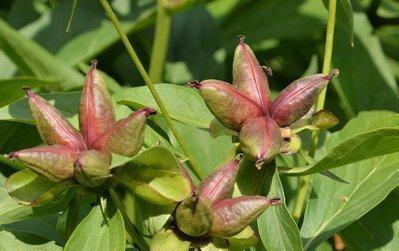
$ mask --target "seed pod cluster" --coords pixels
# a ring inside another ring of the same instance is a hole
[[[261,215],[268,207],[280,204],[280,201],[277,197],[272,199],[260,196],[242,196],[231,199],[231,195],[237,175],[239,167],[240,158],[236,158],[221,165],[216,171],[201,182],[198,186],[194,188],[189,198],[185,199],[177,208],[175,217],[178,228],[187,235],[194,237],[198,237],[206,234],[212,236],[226,238],[233,236],[240,232]]]
[[[269,89],[267,75],[259,63],[250,47],[245,42],[243,36],[239,36],[233,63],[233,84],[213,79],[191,82],[192,86],[198,89],[210,111],[223,126],[238,133],[243,153],[250,159],[256,161],[256,165],[259,169],[263,164],[271,160],[279,153],[292,153],[291,149],[299,149],[297,145],[293,147],[288,146],[283,142],[283,138],[279,133],[279,128],[289,127],[293,123],[305,115],[311,108],[317,96],[327,85],[330,79],[340,73],[335,68],[330,75],[318,74],[296,80],[287,87],[272,102]],[[297,135],[292,135],[292,142],[300,143]],[[214,122],[210,128],[214,135]]]
[[[128,118],[117,121],[115,119],[115,113],[111,97],[100,74],[96,69],[97,61],[93,61],[85,79],[79,111],[79,124],[80,132],[71,125],[68,120],[47,101],[31,91],[28,87],[24,87],[36,126],[43,141],[48,146],[39,146],[10,153],[9,157],[20,161],[32,170],[56,182],[61,182],[66,180],[75,179],[81,184],[88,187],[95,187],[104,183],[110,176],[110,166],[113,152],[124,156],[131,157],[139,151],[143,144],[145,124],[148,116],[157,112],[151,108],[146,108],[133,112]]]

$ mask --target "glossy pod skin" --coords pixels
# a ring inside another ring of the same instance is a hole
[[[40,174],[44,176],[50,180],[56,182],[61,182],[73,178],[74,172],[74,163],[79,153],[78,149],[74,147],[66,146],[56,145],[54,146],[40,146],[13,152],[9,154],[9,158],[17,159],[23,163],[29,168],[35,172]]]
[[[102,152],[113,152],[124,156],[131,157],[138,153],[141,148],[143,144],[144,138],[144,133],[146,122],[148,116],[156,113],[155,109],[149,108],[144,108],[132,113],[128,118],[117,121],[112,128],[111,128],[100,137],[93,143],[92,148]]]
[[[46,144],[51,145],[63,145],[68,146],[75,147],[81,150],[85,150],[86,146],[81,135],[69,122],[64,116],[49,103],[46,100],[32,92],[30,88],[25,87],[23,88],[26,93],[32,114],[34,120],[38,131],[42,139]]]
[[[87,146],[90,147],[97,138],[111,128],[115,122],[115,114],[111,98],[103,79],[100,74],[96,69],[97,65],[97,61],[93,60],[90,68],[87,74],[83,88],[79,112],[79,127]]]
[[[239,93],[235,87],[225,82],[211,79],[212,80],[205,80],[200,83],[197,82],[193,84],[195,88],[199,89],[201,96],[203,97],[206,104],[212,113],[224,126],[234,131],[239,131],[244,123],[248,120],[262,115],[262,109],[252,100]]]
[[[241,144],[241,148],[245,155],[250,159],[256,161],[256,166],[259,170],[263,165],[263,164],[273,159],[280,151],[282,144],[282,140],[279,126],[277,124],[273,119],[266,117],[259,117],[251,120],[244,124],[240,132],[239,137]]]
[[[318,74],[296,80],[284,89],[279,95],[272,103],[270,113],[272,118],[278,123],[280,127],[288,126],[306,114],[310,109],[314,103],[317,96],[327,85],[330,79],[335,76],[339,74],[338,70],[334,70],[330,75]]]
[[[233,84],[237,89],[241,93],[245,96],[256,102],[262,110],[263,114],[268,114],[270,108],[271,100],[267,77],[262,67],[259,63],[250,47],[245,43],[245,37],[241,36],[238,36],[238,45],[235,50],[234,56],[233,67]]]

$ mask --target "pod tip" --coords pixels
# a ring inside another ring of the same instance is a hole
[[[339,69],[336,68],[332,70],[331,71],[329,75],[329,78],[332,78],[338,76],[340,72]]]
[[[33,94],[30,87],[26,86],[23,86],[22,88],[25,93],[28,97],[32,95]]]
[[[200,89],[201,85],[201,83],[197,80],[193,80],[189,82],[188,85],[188,86],[198,89]]]
[[[281,204],[282,203],[281,199],[276,197],[277,198],[271,198],[270,201],[270,205],[272,206],[276,206]]]
[[[240,153],[236,155],[235,158],[238,162],[240,162],[244,156],[244,154],[242,153]]]
[[[144,108],[143,109],[143,110],[146,114],[147,116],[151,115],[155,115],[157,112],[154,108],[148,107]]]
[[[93,59],[92,61],[91,59],[91,66],[92,68],[96,68],[98,64],[98,60],[97,59]]]
[[[237,38],[237,42],[238,40],[239,44],[244,44],[245,42],[246,37],[243,35],[238,35]]]

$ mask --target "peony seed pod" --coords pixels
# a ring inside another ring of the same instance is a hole
[[[259,63],[250,47],[245,43],[243,36],[238,36],[239,43],[235,50],[233,64],[233,85],[237,88],[239,92],[257,103],[261,108],[264,114],[268,114],[271,102],[271,100],[268,83],[267,77],[263,69]]]
[[[75,170],[75,177],[78,182],[85,186],[90,187],[95,187],[100,185],[104,183],[110,176],[110,169],[108,163],[108,157],[100,152],[94,150],[85,151],[80,153],[77,159],[74,164]]]
[[[179,229],[186,234],[194,237],[198,237],[203,235],[207,233],[211,229],[213,221],[212,209],[208,201],[199,199],[197,195],[193,195],[182,202],[178,207],[176,211],[176,222]]]
[[[100,74],[96,69],[97,61],[94,60],[87,74],[83,89],[79,111],[79,122],[80,130],[87,145],[90,147],[93,142],[101,135],[107,131],[115,122],[115,113],[111,97],[103,80]]]
[[[156,113],[155,109],[149,108],[144,108],[132,113],[128,118],[117,121],[108,131],[98,138],[96,142],[93,143],[92,148],[102,152],[113,152],[124,156],[131,157],[138,153],[141,148],[143,144],[144,138],[144,132],[146,124],[147,117],[152,114]]]
[[[56,182],[60,182],[69,179],[73,177],[74,169],[74,162],[79,154],[79,150],[73,147],[58,145],[52,146],[43,146],[35,147],[14,152],[10,153],[8,157],[17,159],[20,161],[33,171],[46,177],[50,180]]]
[[[256,160],[256,167],[260,169],[264,163],[269,161],[273,159],[280,151],[282,145],[282,141],[279,127],[275,121],[270,118],[266,117],[259,117],[251,120],[245,123],[240,132],[239,137],[241,145],[241,148],[247,158],[251,160]]]
[[[43,98],[33,93],[29,87],[25,87],[23,88],[26,93],[35,123],[39,133],[42,139],[46,144],[53,145],[63,145],[77,148],[85,151],[86,147],[82,138],[80,134],[69,122],[65,117]]]
[[[303,116],[309,111],[313,104],[318,94],[326,87],[328,83],[331,78],[338,75],[338,70],[334,70],[330,75],[318,74],[296,80],[280,92],[279,96],[273,101],[271,105],[271,109],[270,113],[272,118],[278,123],[280,127],[288,126]]]
[[[229,197],[234,186],[238,171],[239,167],[240,158],[236,158],[227,162],[223,164],[212,174],[202,181],[199,190],[199,199],[206,199],[212,204],[218,201]]]
[[[243,124],[248,120],[262,115],[262,110],[255,102],[239,93],[234,86],[222,81],[216,80],[206,80],[199,83],[197,82],[193,84],[200,92],[206,104],[212,113],[223,125],[232,130],[239,131]]]
[[[214,219],[212,227],[210,231],[210,235],[225,238],[233,236],[241,231],[247,227],[250,223],[254,221],[270,206],[278,205],[282,202],[277,198],[272,199],[260,196],[254,195],[256,196],[242,196],[232,199],[227,199],[216,203],[213,207],[213,211]]]

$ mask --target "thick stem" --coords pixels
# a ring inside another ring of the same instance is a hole
[[[323,67],[322,73],[329,74],[331,66],[331,63],[333,47],[334,32],[335,26],[336,8],[337,0],[329,0],[328,17],[326,37],[324,56]],[[304,207],[307,202],[311,187],[312,180],[310,175],[307,175],[299,177],[300,183],[297,194],[295,204],[293,217],[297,222],[300,218]],[[309,150],[309,155],[312,159],[314,157],[317,147],[319,139],[319,131],[313,131],[311,138],[311,142]],[[326,87],[319,95],[317,100],[315,104],[316,109],[315,110],[316,112],[323,109],[325,101],[326,91]]]
[[[166,11],[164,7],[163,0],[157,0],[157,14],[155,30],[154,41],[152,49],[152,53],[151,58],[149,72],[150,79],[155,83],[160,83],[162,80],[162,75],[164,67],[165,59],[167,54],[169,41],[171,21],[171,15]]]
[[[113,202],[118,209],[121,213],[124,220],[126,231],[128,232],[132,239],[134,243],[136,243],[140,250],[145,251],[149,250],[149,246],[148,245],[144,240],[139,232],[131,221],[129,217],[126,212],[125,208],[119,198],[117,194],[113,188],[110,188],[109,191],[110,196]]]
[[[122,28],[114,12],[109,4],[106,0],[99,0],[102,5],[109,18],[113,24],[127,50],[129,55],[136,66],[151,93],[160,109],[169,127],[180,146],[183,151],[188,158],[194,173],[201,179],[204,175],[199,165],[193,160],[193,156],[190,151],[189,147],[178,132],[164,104],[156,90],[154,85],[152,81],[143,66],[141,62]]]

